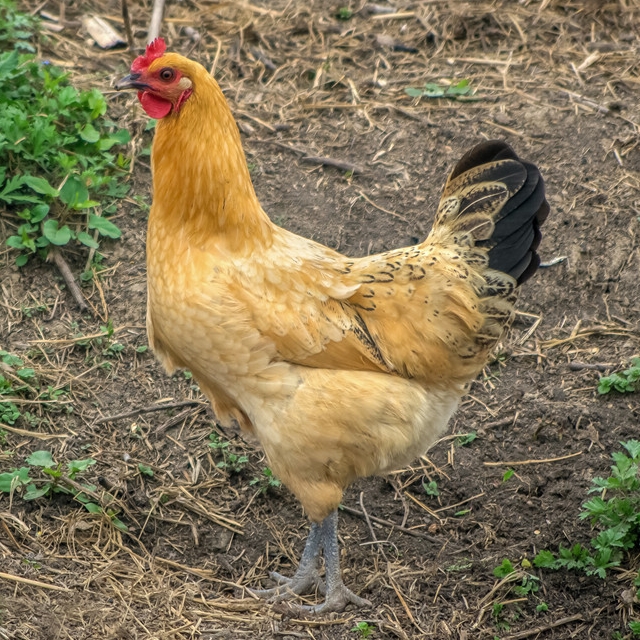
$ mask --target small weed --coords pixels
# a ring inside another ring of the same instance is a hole
[[[83,283],[87,283],[92,281],[95,279],[100,279],[101,272],[105,270],[105,266],[103,264],[104,257],[100,252],[96,252],[93,257],[89,266],[87,270],[86,270],[81,274],[80,278]]]
[[[629,622],[629,627],[634,637],[640,637],[640,621],[633,621]]]
[[[492,618],[493,618],[495,627],[500,631],[510,631],[510,624],[505,620],[503,616],[504,604],[497,602],[495,602],[492,607]]]
[[[439,493],[438,486],[436,481],[431,481],[427,483],[423,481],[422,485],[427,495],[431,496],[436,497],[440,495]]]
[[[211,448],[220,452],[222,456],[222,460],[216,463],[216,467],[220,469],[226,470],[230,473],[235,474],[240,473],[248,461],[248,457],[245,455],[238,454],[229,450],[230,442],[222,439],[216,432],[210,434],[210,440],[209,445]]]
[[[372,624],[365,621],[359,621],[354,627],[349,630],[358,633],[360,638],[368,638],[375,630],[375,625]]]
[[[148,477],[152,477],[154,476],[154,472],[152,468],[148,466],[141,463],[138,464],[138,469],[142,476],[143,475],[144,475]]]
[[[609,393],[614,390],[620,393],[631,393],[640,389],[640,358],[634,358],[630,361],[632,366],[628,369],[615,373],[600,378],[597,390],[599,394],[604,395]]]
[[[468,433],[460,435],[456,438],[455,443],[459,446],[465,446],[470,444],[478,438],[476,431],[472,431]]]
[[[470,560],[466,559],[459,563],[448,566],[445,570],[448,572],[456,572],[463,571],[472,567],[474,565]]]
[[[14,425],[16,421],[20,418],[20,412],[17,407],[14,403],[9,401],[0,402],[0,421],[8,425]]]
[[[353,12],[350,8],[346,7],[340,7],[337,12],[336,14],[336,18],[344,21],[348,20],[353,16]],[[365,637],[367,636],[362,636]]]
[[[549,611],[548,610],[548,605],[544,602],[540,602],[536,607],[536,611],[540,613]]]
[[[507,469],[503,475],[502,480],[502,482],[506,482],[514,475],[515,471],[512,469]]]
[[[431,99],[440,98],[445,98],[462,101],[474,101],[482,99],[475,95],[475,90],[471,88],[469,79],[463,79],[454,84],[453,80],[449,85],[443,85],[429,82],[425,83],[423,88],[419,88],[409,87],[405,88],[405,93],[411,97],[416,98],[426,97]]]
[[[526,598],[538,592],[539,588],[539,579],[527,572],[521,569],[516,569],[513,564],[509,559],[503,559],[502,563],[493,570],[494,576],[500,579],[502,585],[509,585],[507,593],[512,592],[520,598]],[[498,616],[494,615],[494,623],[498,629],[504,631],[508,630],[508,624],[502,617],[504,603],[496,603],[493,610],[498,605]],[[518,615],[517,611],[510,611],[510,619],[516,620]],[[522,566],[530,566],[529,561],[522,561]]]
[[[115,342],[110,344],[107,348],[102,351],[103,355],[110,358],[117,357],[125,348],[124,344],[119,343]]]
[[[41,313],[47,311],[48,309],[47,305],[43,304],[41,304],[30,307],[25,306],[21,307],[21,311],[26,317],[31,318],[33,317],[34,313]]]
[[[578,543],[569,548],[559,547],[557,555],[548,550],[541,550],[533,561],[537,567],[557,570],[562,568],[582,570],[588,575],[596,575],[604,579],[608,570],[620,566],[625,553],[636,546],[640,532],[640,480],[638,473],[640,462],[640,441],[632,440],[621,443],[626,452],[616,452],[611,455],[614,463],[611,467],[611,474],[606,478],[597,477],[593,479],[589,493],[601,492],[601,496],[590,499],[582,505],[580,519],[589,519],[593,527],[602,529],[591,541],[592,551]],[[611,496],[605,501],[605,495]]]
[[[258,485],[261,493],[266,493],[270,489],[276,489],[281,487],[281,481],[274,476],[272,471],[269,467],[265,467],[262,471],[261,476],[253,478],[249,483],[251,485]]]
[[[40,450],[32,453],[26,460],[26,466],[0,474],[0,492],[12,494],[17,493],[26,501],[50,496],[56,493],[60,493],[70,495],[91,513],[106,514],[115,527],[123,531],[127,531],[126,525],[118,519],[114,511],[92,502],[88,494],[83,492],[83,488],[90,493],[95,493],[97,486],[76,480],[77,476],[96,463],[95,459],[90,458],[70,461],[64,465],[55,461],[50,451]],[[40,477],[31,477],[36,475]]]

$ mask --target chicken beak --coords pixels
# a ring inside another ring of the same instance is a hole
[[[149,87],[147,84],[139,81],[142,74],[137,73],[133,73],[124,77],[115,83],[114,87],[118,91],[130,89],[142,90]]]

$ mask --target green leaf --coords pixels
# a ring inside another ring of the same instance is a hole
[[[0,473],[0,492],[9,493],[17,487],[23,485],[29,484],[32,480],[29,476],[30,469],[26,467],[22,467],[19,469],[14,469],[10,472]]]
[[[89,459],[75,460],[70,461],[67,465],[69,476],[73,479],[76,474],[85,471],[89,467],[96,464],[96,460],[91,458],[87,458]]]
[[[81,232],[78,232],[76,236],[78,241],[84,245],[95,249],[99,248],[99,244],[94,240],[92,236],[82,230]]]
[[[153,477],[154,473],[151,467],[148,466],[141,463],[138,464],[138,469],[140,473],[149,477]]]
[[[514,572],[514,567],[510,560],[506,559],[503,559],[502,564],[494,568],[493,572],[494,576],[501,579]]]
[[[57,465],[53,460],[51,452],[44,450],[40,450],[31,454],[26,460],[27,463],[33,466],[51,468]]]
[[[30,487],[23,495],[22,498],[27,501],[36,499],[48,495],[51,491],[52,487],[52,483],[47,483],[42,486],[43,487],[37,488],[33,484],[31,489]]]
[[[472,431],[467,434],[464,434],[456,438],[456,443],[460,446],[465,446],[471,443],[478,438],[476,431]]]
[[[118,144],[124,145],[131,141],[131,135],[127,129],[121,129],[113,133],[110,137],[116,140]]]
[[[70,176],[66,181],[60,190],[60,200],[72,208],[77,208],[78,203],[82,203],[88,200],[89,196],[88,190],[85,184],[76,176]]]
[[[465,95],[470,92],[469,81],[468,79],[464,79],[456,84],[452,85],[448,88],[446,93],[449,95],[455,95],[453,96],[461,95]]]
[[[100,135],[93,125],[87,123],[79,132],[80,137],[85,141],[89,143],[95,143],[100,139]]]
[[[428,483],[423,482],[423,487],[427,495],[432,496],[439,496],[439,492],[438,487],[436,481],[431,481]]]
[[[53,219],[49,219],[42,225],[42,231],[47,240],[53,244],[59,246],[66,245],[70,240],[72,236],[70,228],[66,225],[58,229],[58,221]]]
[[[516,472],[512,469],[507,469],[503,475],[502,480],[504,482],[508,481],[514,474]]]
[[[49,212],[49,205],[43,203],[35,206],[31,209],[30,216],[30,222],[34,224],[39,222],[44,219]]]
[[[111,516],[111,519],[115,527],[121,531],[126,532],[128,532],[128,527],[121,520],[114,516]]]
[[[29,257],[28,254],[22,254],[18,256],[17,256],[15,260],[15,262],[16,266],[21,267],[26,265],[28,261]]]
[[[407,87],[406,89],[405,87],[405,93],[411,97],[415,98],[420,97],[422,97],[423,93],[423,91],[424,90],[411,87]]]
[[[25,245],[23,243],[22,237],[18,236],[10,236],[6,241],[6,243],[9,247],[13,248],[20,249],[24,248]]]
[[[547,550],[542,550],[535,556],[533,560],[533,564],[537,567],[541,568],[554,569],[558,568],[556,559],[554,555],[551,551]]]
[[[105,218],[94,214],[90,214],[89,217],[88,227],[91,229],[97,229],[100,235],[101,235],[116,239],[121,236],[121,231],[117,226]]]
[[[89,513],[97,514],[102,513],[103,511],[102,507],[94,503],[90,502],[86,502],[85,504],[84,502],[84,506]]]
[[[636,440],[628,440],[630,441],[620,443],[625,448],[634,460],[640,460],[640,441]]]
[[[23,178],[25,184],[26,184],[33,190],[38,193],[52,197],[56,197],[59,195],[59,191],[51,186],[45,178],[28,175]]]

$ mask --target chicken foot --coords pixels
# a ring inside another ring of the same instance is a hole
[[[321,592],[325,594],[325,601],[318,605],[297,607],[301,610],[312,613],[322,613],[334,611],[341,611],[350,603],[358,607],[371,606],[369,601],[357,596],[345,586],[341,576],[337,532],[338,514],[335,510],[319,524],[313,523],[297,570],[292,578],[287,578],[276,572],[269,574],[280,586],[271,589],[251,591],[256,595],[267,598],[272,602],[279,602],[310,591],[314,587],[318,587]],[[326,587],[318,575],[318,561],[321,550],[325,559]]]
[[[296,595],[308,593],[318,587],[321,593],[324,593],[324,584],[318,572],[318,561],[322,546],[322,532],[321,525],[313,522],[297,569],[293,577],[289,578],[277,572],[269,572],[270,577],[280,586],[274,588],[261,590],[249,590],[259,597],[267,599],[272,602],[277,602],[289,599]]]

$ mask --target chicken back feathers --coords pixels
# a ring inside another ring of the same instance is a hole
[[[236,421],[260,440],[274,473],[294,492],[313,521],[320,521],[339,505],[344,488],[357,477],[398,469],[426,451],[444,430],[468,384],[484,366],[488,354],[512,317],[516,288],[538,268],[539,227],[548,213],[542,178],[535,166],[521,161],[506,143],[493,141],[480,144],[465,155],[447,180],[430,235],[420,245],[353,259],[273,225],[260,206],[249,177],[237,127],[219,87],[203,67],[176,54],[166,54],[148,64],[151,71],[171,66],[190,81],[190,96],[158,124],[152,153],[154,196],[148,231],[148,327],[150,344],[169,372],[178,367],[189,367],[223,425]]]

